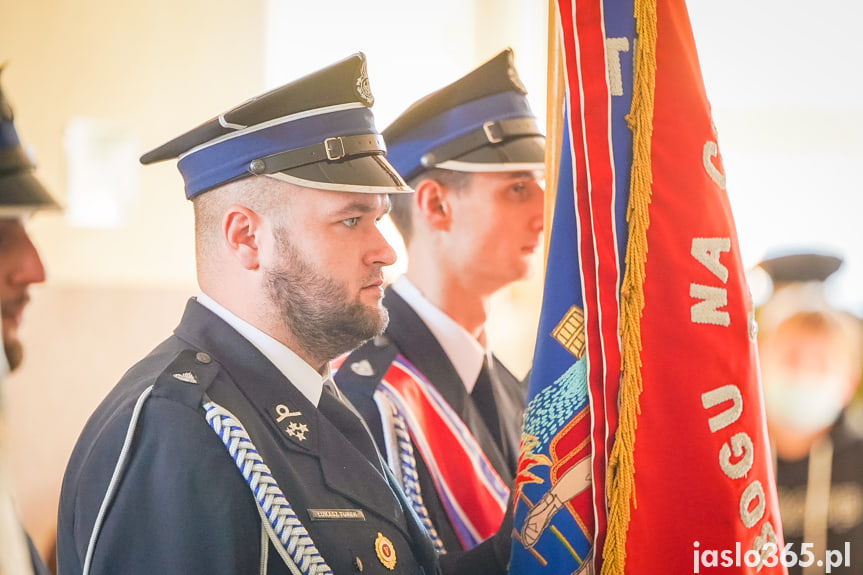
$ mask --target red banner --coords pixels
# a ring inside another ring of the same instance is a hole
[[[753,312],[725,184],[723,169],[684,0],[659,0],[656,13],[656,66],[651,156],[652,188],[643,289],[644,305],[640,326],[642,391],[640,397],[634,451],[635,500],[626,537],[627,573],[644,573],[657,569],[669,573],[782,573],[781,550],[764,544],[781,542],[781,528],[758,374]]]
[[[546,268],[546,282],[528,398],[516,491],[511,573],[516,575],[601,573],[605,575],[665,573],[784,574],[780,521],[758,374],[753,311],[725,185],[724,172],[684,0],[556,0],[556,29],[567,93],[548,115],[563,118],[556,193]]]

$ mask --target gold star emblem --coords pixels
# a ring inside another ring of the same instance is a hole
[[[306,432],[308,432],[308,428],[306,424],[294,422],[290,422],[288,426],[284,430],[291,436],[296,438],[301,441],[304,441],[306,438]]]

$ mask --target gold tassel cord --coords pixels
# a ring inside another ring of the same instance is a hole
[[[657,19],[656,0],[635,0],[634,13],[636,22],[635,71],[631,110],[627,120],[633,135],[633,155],[627,220],[629,233],[621,291],[620,325],[622,350],[619,419],[615,440],[609,459],[607,494],[609,513],[606,539],[603,555],[602,575],[624,575],[626,571],[626,540],[630,517],[630,505],[636,506],[634,456],[635,432],[640,411],[639,398],[642,390],[640,321],[644,305],[645,264],[647,256],[647,231],[650,223],[649,212],[652,190],[651,148],[656,64]]]

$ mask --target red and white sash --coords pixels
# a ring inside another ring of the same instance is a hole
[[[381,410],[385,431],[390,433],[386,446],[389,465],[405,487],[402,477],[412,475],[411,471],[403,469],[405,462],[413,459],[412,453],[403,456],[406,449],[412,451],[411,442],[400,442],[393,439],[397,434],[393,430],[391,415],[402,418],[409,434],[428,468],[440,499],[458,537],[465,549],[470,549],[496,532],[501,523],[509,496],[509,489],[491,465],[473,435],[458,415],[428,380],[402,356],[398,355],[375,391],[375,400]],[[410,497],[412,488],[419,488],[415,483],[404,490]]]

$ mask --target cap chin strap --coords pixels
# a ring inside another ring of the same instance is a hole
[[[359,156],[372,155],[382,155],[386,153],[386,148],[382,135],[372,133],[350,136],[330,137],[320,143],[278,153],[252,160],[249,165],[248,171],[255,175],[271,174],[323,161],[337,161]]]
[[[428,168],[437,166],[442,163],[490,144],[496,144],[519,137],[538,136],[543,136],[534,117],[526,117],[486,122],[481,126],[464,135],[444,143],[425,153],[420,160],[423,167]]]

